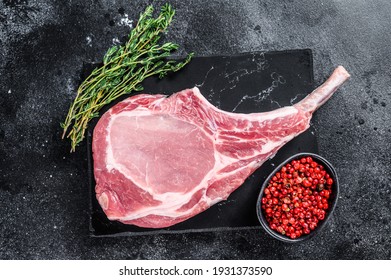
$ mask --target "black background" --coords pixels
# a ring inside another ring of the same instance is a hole
[[[0,258],[9,259],[220,259],[391,259],[390,225],[391,217],[390,168],[391,149],[390,106],[391,86],[390,54],[391,4],[389,0],[366,1],[211,1],[170,1],[178,12],[166,39],[181,44],[180,55],[193,51],[202,56],[221,54],[225,55],[264,50],[311,49],[313,53],[314,87],[323,82],[337,65],[344,65],[353,77],[314,115],[313,124],[318,139],[319,153],[334,165],[340,177],[340,195],[334,215],[319,235],[305,243],[289,245],[270,238],[265,232],[257,229],[233,231],[110,238],[89,238],[89,193],[86,148],[84,143],[75,154],[69,154],[69,143],[59,140],[61,133],[60,125],[73,98],[85,65],[99,62],[107,48],[128,34],[129,28],[121,24],[121,19],[137,19],[140,12],[150,3],[160,6],[166,1],[64,1],[2,0],[0,4],[0,242]]]

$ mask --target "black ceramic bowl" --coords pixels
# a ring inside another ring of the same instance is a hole
[[[337,202],[339,191],[339,185],[337,175],[335,170],[331,164],[327,160],[320,156],[316,154],[310,153],[300,153],[292,156],[287,159],[278,166],[274,170],[267,178],[263,184],[257,201],[256,208],[258,218],[262,226],[266,231],[270,235],[275,238],[281,241],[293,243],[304,241],[309,239],[318,233],[325,225],[332,214],[335,208]],[[264,194],[264,190],[274,175],[281,170],[284,165],[293,160],[302,158],[303,157],[311,156],[313,160],[322,165],[333,180],[333,183],[329,200],[329,207],[326,212],[325,219],[319,222],[317,227],[312,231],[308,234],[305,234],[296,239],[292,239],[275,231],[270,228],[263,211],[261,207],[261,201]]]

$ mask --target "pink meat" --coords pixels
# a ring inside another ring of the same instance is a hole
[[[96,196],[102,208],[109,219],[148,228],[162,228],[176,224],[192,217],[225,199],[244,182],[244,180],[272,156],[286,143],[307,129],[313,112],[331,97],[337,89],[350,76],[343,67],[339,66],[327,81],[300,102],[294,105],[263,113],[241,114],[222,111],[211,104],[203,97],[198,88],[187,89],[170,96],[141,94],[129,98],[115,105],[101,117],[93,133],[93,145],[94,171],[96,183]]]

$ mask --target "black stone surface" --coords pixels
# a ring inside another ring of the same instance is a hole
[[[165,79],[153,78],[147,79],[144,83],[144,91],[148,93],[170,94],[185,89],[197,86],[205,97],[214,105],[225,111],[241,113],[248,113],[265,112],[298,102],[307,95],[300,92],[312,92],[313,85],[312,52],[308,50],[302,50],[271,52],[254,52],[230,56],[220,56],[194,57],[189,65],[181,71],[168,75]],[[92,145],[92,138],[93,130],[98,119],[96,119],[89,124],[87,143],[88,166],[91,197],[91,236],[101,236],[155,234],[209,231],[219,231],[237,229],[261,228],[256,214],[255,207],[262,183],[275,167],[287,158],[300,152],[318,152],[315,131],[312,127],[282,147],[274,157],[267,161],[246,180],[243,185],[231,194],[228,199],[213,206],[209,209],[179,224],[163,229],[148,229],[130,225],[126,225],[116,221],[109,221],[99,204],[95,196],[95,182],[93,172]],[[102,109],[102,114],[117,102]]]
[[[0,259],[391,259],[390,223],[391,219],[390,165],[391,137],[391,83],[390,56],[391,2],[387,0],[363,1],[271,1],[170,1],[178,12],[166,38],[183,46],[179,54],[194,51],[199,55],[234,54],[259,50],[312,49],[314,58],[314,85],[320,84],[338,64],[344,65],[352,75],[351,80],[320,109],[313,118],[313,127],[318,134],[319,153],[334,165],[340,177],[340,197],[333,217],[319,235],[305,243],[290,245],[271,239],[263,230],[251,230],[95,239],[88,236],[88,190],[86,148],[83,144],[75,154],[69,154],[69,144],[59,140],[61,132],[59,126],[73,98],[84,65],[100,61],[106,49],[128,34],[130,21],[135,20],[147,4],[161,5],[166,1],[66,1],[2,0],[0,7]]]

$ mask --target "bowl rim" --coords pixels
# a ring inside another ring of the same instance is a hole
[[[333,213],[337,204],[339,193],[339,183],[337,174],[335,169],[330,162],[320,155],[308,152],[300,152],[289,157],[282,162],[276,167],[273,170],[265,180],[263,183],[258,196],[256,206],[257,217],[261,225],[269,235],[273,237],[278,240],[288,243],[296,243],[304,241],[309,239],[313,237],[321,231],[327,223],[330,217]],[[331,206],[328,210],[324,220],[310,233],[302,236],[296,239],[292,239],[277,232],[271,229],[268,224],[262,210],[261,205],[261,199],[262,199],[264,190],[273,176],[286,164],[291,161],[295,159],[305,157],[307,157],[310,156],[314,159],[322,164],[331,176],[333,180],[333,193],[334,197],[333,202]]]

